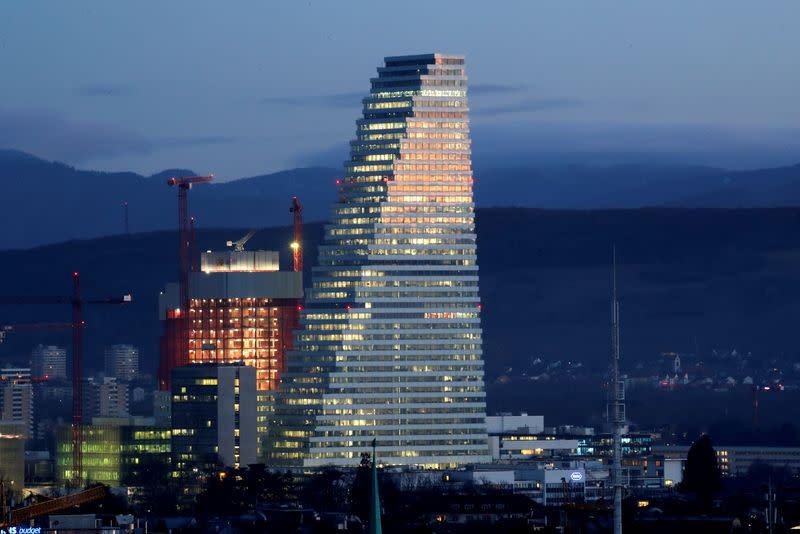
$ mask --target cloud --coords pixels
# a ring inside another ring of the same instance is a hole
[[[95,83],[85,85],[75,88],[75,94],[80,96],[91,97],[115,97],[128,95],[132,92],[130,87],[119,84]]]
[[[468,90],[471,95],[478,96],[504,94],[514,93],[522,91],[527,87],[523,85],[513,85],[491,84],[474,84],[469,86]]]
[[[494,116],[513,113],[522,113],[553,110],[577,107],[583,105],[582,101],[576,99],[564,98],[532,98],[516,102],[507,103],[496,106],[484,107],[474,107],[471,111],[472,115],[485,116]]]
[[[351,92],[323,95],[275,96],[261,98],[260,103],[269,105],[329,107],[357,107],[363,98],[369,95],[369,91],[362,92]],[[469,87],[469,94],[475,96],[506,94],[515,93],[523,90],[527,87],[520,85],[476,84]]]
[[[199,137],[177,138],[164,138],[158,143],[161,145],[173,147],[200,146],[227,144],[233,143],[239,140],[239,137],[229,136],[197,136]]]
[[[149,137],[113,124],[71,119],[52,111],[44,110],[0,110],[0,147],[25,151],[41,157],[73,164],[77,164],[96,159],[109,159],[122,156],[149,154],[164,148],[194,146],[214,145],[234,142],[237,138],[221,136],[191,137]]]
[[[363,98],[367,96],[367,92],[350,92],[346,93],[342,93],[326,95],[284,96],[266,97],[260,100],[261,103],[271,105],[305,106],[326,107],[358,106]]]

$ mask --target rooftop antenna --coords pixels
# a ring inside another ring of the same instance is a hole
[[[620,372],[620,364],[619,303],[617,296],[616,269],[616,253],[615,246],[612,246],[612,391],[609,399],[610,407],[611,422],[613,433],[612,470],[612,481],[614,493],[613,508],[613,528],[614,534],[622,534],[622,500],[624,485],[621,462],[622,453],[621,448],[621,441],[626,419],[625,412],[624,383],[621,379]]]

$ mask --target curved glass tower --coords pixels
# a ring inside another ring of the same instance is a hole
[[[296,339],[277,395],[267,462],[273,465],[356,465],[375,437],[380,462],[438,467],[489,461],[483,369],[466,79],[463,56],[428,54],[386,58],[365,99],[343,178],[338,181],[339,198],[326,229]]]

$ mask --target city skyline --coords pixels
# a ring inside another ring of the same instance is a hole
[[[744,0],[610,5],[463,1],[244,3],[220,7],[206,0],[152,4],[33,1],[0,6],[0,210],[4,231],[0,238],[0,433],[0,534],[79,530],[89,533],[306,532],[393,533],[644,532],[783,534],[800,529],[800,359],[795,332],[800,306],[800,106],[800,73],[792,63],[800,5],[792,0],[757,6]]]

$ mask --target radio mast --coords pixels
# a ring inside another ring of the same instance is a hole
[[[625,422],[625,387],[620,375],[620,345],[619,322],[619,303],[617,297],[616,270],[616,254],[615,247],[612,247],[612,377],[611,384],[612,388],[609,397],[611,424],[613,432],[612,471],[612,481],[614,493],[613,510],[613,524],[614,534],[622,534],[622,501],[624,485],[622,470],[622,456],[621,443]]]

